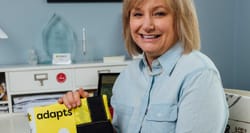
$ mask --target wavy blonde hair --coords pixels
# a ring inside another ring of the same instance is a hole
[[[175,20],[175,24],[177,32],[178,40],[182,42],[184,49],[184,53],[188,53],[195,49],[195,50],[199,50],[200,48],[200,36],[198,20],[195,7],[193,0],[164,0],[169,8],[171,12],[173,12]],[[142,53],[143,52],[141,48],[137,46],[133,39],[132,38],[130,31],[130,25],[129,27],[130,19],[130,13],[133,8],[137,6],[145,0],[123,0],[123,35],[125,42],[126,47],[130,55],[137,55]]]

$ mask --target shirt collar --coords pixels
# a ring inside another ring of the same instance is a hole
[[[146,59],[143,53],[143,59],[141,60],[140,67],[141,71],[144,68],[146,68],[148,74],[153,76],[155,75],[159,75],[163,72],[165,71],[168,75],[171,75],[172,71],[174,70],[175,66],[177,63],[182,54],[184,49],[183,48],[182,44],[179,42],[177,42],[174,46],[158,58],[153,61],[152,64],[152,71],[150,71],[149,66],[148,67]]]

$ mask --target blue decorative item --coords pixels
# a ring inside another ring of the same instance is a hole
[[[43,44],[45,51],[49,59],[46,61],[44,62],[46,63],[50,63],[52,62],[52,58],[54,53],[70,53],[71,55],[72,62],[74,62],[75,53],[76,53],[77,38],[75,34],[71,28],[66,22],[63,18],[56,14],[54,14],[44,29],[42,34]]]

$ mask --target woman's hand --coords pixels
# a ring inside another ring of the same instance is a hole
[[[59,103],[62,104],[63,104],[69,109],[75,108],[81,105],[81,103],[80,98],[84,98],[89,96],[88,92],[87,92],[83,90],[85,89],[81,88],[75,91],[68,92],[60,98],[58,100]]]

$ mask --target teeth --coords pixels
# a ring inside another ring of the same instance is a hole
[[[156,36],[150,35],[143,35],[143,38],[147,39],[151,39],[156,38]]]

